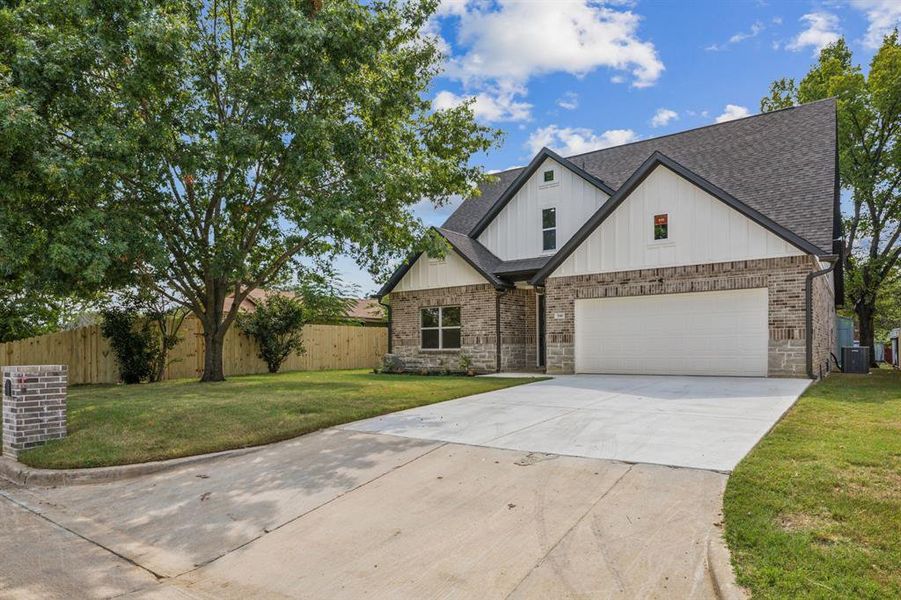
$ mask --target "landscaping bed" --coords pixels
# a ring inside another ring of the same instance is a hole
[[[410,375],[381,375],[363,370],[349,371],[308,371],[235,377],[221,383],[199,383],[192,379],[141,385],[91,385],[70,388],[68,403],[68,438],[23,453],[18,460],[29,466],[43,468],[71,468],[119,465],[174,458],[275,442],[324,428],[400,410],[527,383],[539,379],[513,378],[425,377]]]
[[[836,374],[809,388],[793,408],[763,441],[739,464],[729,480],[724,498],[725,532],[739,582],[757,597],[774,598],[896,598],[901,597],[901,400],[901,372],[882,369],[867,375]]]

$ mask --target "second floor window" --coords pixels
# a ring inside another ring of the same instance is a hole
[[[542,210],[542,243],[543,251],[550,251],[556,249],[556,208],[547,208]]]
[[[655,241],[668,240],[668,214],[660,214],[654,216],[654,236],[653,238]]]

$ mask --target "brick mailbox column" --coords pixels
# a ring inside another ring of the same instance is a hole
[[[11,366],[2,368],[3,389],[2,404],[3,436],[3,455],[16,459],[19,453],[42,444],[50,440],[59,439],[66,437],[66,405],[68,374],[66,365],[41,365],[37,366]]]

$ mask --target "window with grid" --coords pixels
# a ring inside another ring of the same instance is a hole
[[[556,249],[556,208],[547,208],[542,210],[542,235],[543,251],[551,251]]]
[[[459,349],[461,345],[461,322],[460,307],[433,307],[421,309],[421,349]]]

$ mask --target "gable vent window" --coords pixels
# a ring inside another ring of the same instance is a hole
[[[556,208],[548,208],[542,210],[542,229],[543,251],[551,251],[556,249]]]
[[[668,214],[654,215],[654,239],[655,241],[668,239]]]
[[[554,180],[554,171],[552,170],[548,170],[543,172],[543,181],[546,183],[555,181]]]

